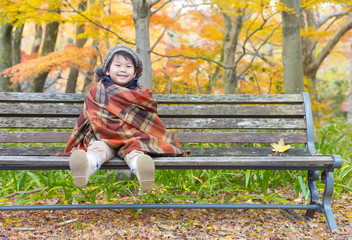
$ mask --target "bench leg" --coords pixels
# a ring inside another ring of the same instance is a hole
[[[310,192],[310,204],[320,204],[319,201],[319,194],[317,186],[316,181],[319,180],[319,172],[318,170],[314,170],[314,171],[309,170],[308,173],[308,184]],[[308,209],[306,213],[306,217],[313,218],[316,211],[317,210],[312,209]]]
[[[334,230],[338,230],[338,228],[331,207],[331,200],[334,188],[334,181],[333,172],[327,171],[323,171],[322,173],[321,180],[325,185],[325,187],[322,200],[322,211],[325,217],[329,229]]]

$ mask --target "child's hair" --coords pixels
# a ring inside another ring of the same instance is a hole
[[[107,72],[110,68],[113,60],[115,56],[121,56],[128,60],[130,60],[133,64],[135,72],[136,74],[137,70],[137,64],[135,60],[128,52],[124,51],[118,51],[116,52],[115,52],[108,63],[107,62],[105,73],[103,74],[106,74],[106,70]]]

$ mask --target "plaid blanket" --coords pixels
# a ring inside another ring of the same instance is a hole
[[[99,81],[90,91],[87,95],[83,110],[77,121],[66,146],[65,154],[75,149],[81,149],[86,150],[91,139],[103,140],[110,146],[118,150],[117,155],[122,158],[127,154],[133,150],[137,150],[142,151],[150,155],[166,155],[177,156],[186,154],[180,148],[178,141],[166,129],[157,115],[157,104],[156,100],[152,98],[152,92],[147,88],[139,86],[134,91],[105,81]]]

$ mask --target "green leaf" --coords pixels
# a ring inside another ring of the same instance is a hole
[[[309,195],[307,191],[305,182],[303,180],[302,176],[298,176],[298,180],[300,185],[300,188],[304,197],[307,201],[308,198],[308,194]]]
[[[289,201],[278,197],[268,196],[265,196],[261,197],[255,197],[250,199],[258,199],[271,200],[279,202],[286,204],[291,204],[293,203]]]
[[[344,179],[352,170],[352,165],[348,165],[343,168],[342,169],[339,176],[340,179]]]
[[[29,175],[32,180],[36,183],[39,188],[42,188],[43,186],[41,182],[40,181],[39,177],[35,174],[34,174],[31,172],[26,173]]]

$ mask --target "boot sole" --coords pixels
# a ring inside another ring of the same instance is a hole
[[[155,167],[153,159],[150,156],[146,155],[142,155],[137,158],[136,163],[136,167],[137,177],[139,181],[141,189],[144,191],[147,191],[153,188],[154,184]]]
[[[81,150],[75,150],[71,155],[69,159],[69,164],[73,180],[74,185],[81,188],[86,187],[87,184],[89,179],[87,170],[88,168],[88,161],[87,156],[85,151]]]

